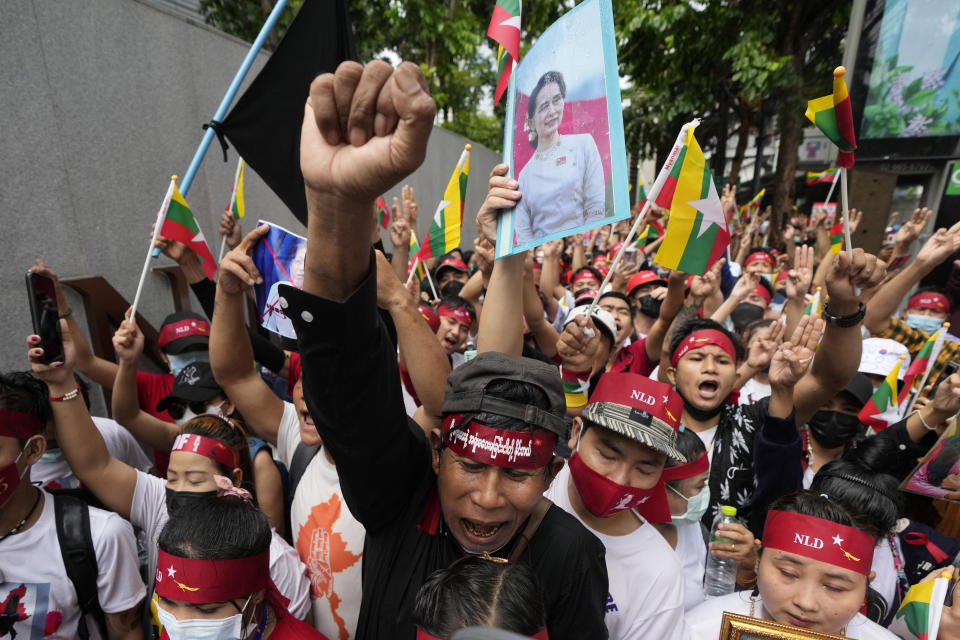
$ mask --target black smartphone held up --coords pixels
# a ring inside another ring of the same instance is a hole
[[[41,339],[40,347],[44,352],[40,360],[43,364],[49,364],[56,361],[63,361],[64,357],[62,339],[60,329],[55,287],[53,280],[46,276],[37,273],[27,272],[26,277],[26,282],[34,331]]]
[[[960,370],[960,363],[951,360],[944,363],[943,370],[936,384],[931,391],[928,397],[932,398],[940,384],[950,376]]]

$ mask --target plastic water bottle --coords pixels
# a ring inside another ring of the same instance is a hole
[[[708,551],[703,589],[705,597],[720,596],[731,593],[735,590],[737,565],[735,560],[719,557]],[[722,506],[721,511],[715,519],[711,528],[711,542],[730,543],[734,541],[718,536],[717,528],[720,523],[740,523],[736,517],[737,509],[731,506]]]

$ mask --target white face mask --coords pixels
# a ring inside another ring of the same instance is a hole
[[[254,620],[248,623],[244,631],[242,619],[243,613],[250,601],[252,595],[247,598],[241,611],[235,615],[220,619],[195,619],[177,620],[174,615],[164,609],[158,602],[157,607],[158,618],[170,640],[242,640],[249,636],[258,625]]]
[[[215,415],[227,421],[227,417],[223,412],[221,408],[226,401],[225,400],[216,405],[211,404],[207,404],[206,408],[203,414],[194,413],[189,406],[185,406],[183,416],[175,421],[178,426],[182,426],[188,421],[201,415],[210,414]]]
[[[708,486],[704,486],[699,493],[689,499],[667,483],[666,486],[687,502],[687,508],[683,514],[676,515],[672,515],[672,523],[677,526],[684,526],[699,523],[702,517],[708,508],[710,499],[710,491]]]

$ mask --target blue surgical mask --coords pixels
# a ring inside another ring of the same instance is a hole
[[[907,325],[914,329],[921,330],[931,335],[941,328],[944,320],[930,316],[918,314],[912,314],[908,313],[905,320]]]
[[[674,525],[679,526],[691,525],[700,522],[709,505],[710,497],[710,491],[708,486],[704,486],[699,493],[691,498],[684,496],[670,485],[666,484],[667,487],[687,502],[687,509],[683,514],[677,515],[672,515],[672,521]]]
[[[41,461],[45,463],[57,463],[63,460],[64,458],[62,450],[58,448],[52,448],[50,449],[46,449],[44,453],[41,456]]]
[[[166,354],[171,372],[174,376],[178,375],[183,368],[187,365],[194,362],[209,362],[209,352],[205,351],[195,351],[179,354]]]
[[[244,640],[257,626],[255,621],[251,621],[244,630],[243,619],[243,613],[252,596],[248,596],[247,600],[239,613],[222,619],[195,619],[177,620],[174,615],[164,609],[161,605],[157,602],[157,613],[158,619],[170,640]]]

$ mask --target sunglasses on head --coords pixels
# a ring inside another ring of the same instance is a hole
[[[171,418],[178,420],[183,417],[187,408],[189,408],[192,413],[198,415],[207,413],[207,401],[192,401],[185,403],[175,401],[169,405],[167,411]]]

